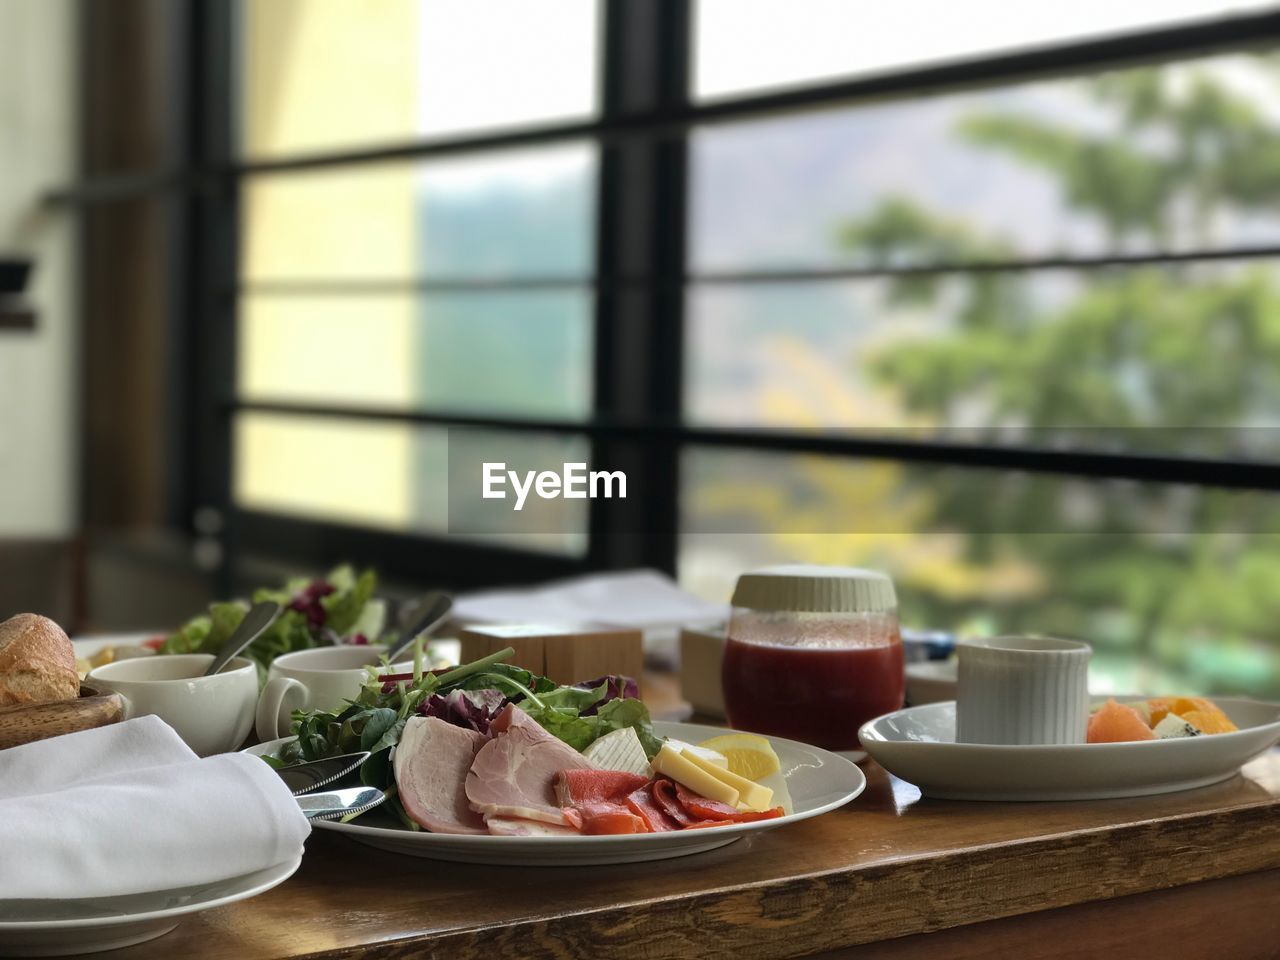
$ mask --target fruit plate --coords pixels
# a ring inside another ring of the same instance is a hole
[[[866,787],[865,777],[856,765],[829,751],[786,739],[767,737],[778,756],[793,812],[780,818],[713,828],[640,835],[549,837],[461,836],[407,830],[391,813],[377,809],[350,823],[315,822],[315,828],[345,834],[353,840],[394,852],[449,861],[514,866],[571,866],[636,862],[672,858],[704,852],[728,845],[747,835],[774,829],[833,810],[855,799]],[[655,721],[656,734],[694,743],[731,732],[717,726]],[[251,746],[246,752],[262,755],[274,753],[287,739]]]
[[[1164,793],[1209,785],[1235,775],[1243,764],[1280,741],[1280,705],[1245,699],[1215,698],[1216,702],[1240,729],[1236,732],[1180,739],[1120,743],[1061,745],[992,745],[955,743],[955,701],[949,701],[908,708],[867,722],[860,730],[860,741],[869,754],[890,773],[919,787],[924,796],[945,799],[999,801],[1090,800]],[[1121,702],[1142,697],[1117,697]]]
[[[0,956],[58,956],[110,950],[154,939],[174,929],[185,916],[249,898],[271,889],[290,877],[301,864],[301,856],[284,863],[223,881],[193,887],[126,896],[91,899],[0,901]]]

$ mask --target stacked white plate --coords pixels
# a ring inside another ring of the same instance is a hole
[[[195,887],[118,897],[89,899],[0,901],[0,956],[54,956],[110,950],[154,939],[174,929],[184,916],[253,897],[280,884],[299,868],[300,858],[236,878]]]

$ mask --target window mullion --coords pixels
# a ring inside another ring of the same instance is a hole
[[[684,135],[682,129],[666,137],[602,140],[597,231],[597,278],[595,380],[597,417],[674,424],[680,414],[684,251]],[[640,116],[679,116],[687,107],[689,5],[680,0],[646,3],[606,0],[601,122],[607,125]],[[649,566],[675,571],[678,482],[675,440],[643,443],[634,438],[595,437],[592,450],[594,463],[628,473],[628,501],[592,501],[590,549],[592,564],[602,567]],[[620,284],[620,277],[645,277],[645,284]]]

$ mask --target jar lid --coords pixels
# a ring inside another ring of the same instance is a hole
[[[815,565],[783,565],[751,570],[740,575],[732,599],[732,606],[763,610],[787,610],[801,612],[821,612],[848,613],[895,611],[898,605],[892,579],[880,572],[866,569]]]

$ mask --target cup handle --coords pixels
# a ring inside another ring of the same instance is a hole
[[[259,697],[256,711],[255,730],[260,741],[269,741],[288,735],[293,710],[304,708],[306,700],[306,686],[292,678],[279,676],[269,680]]]

